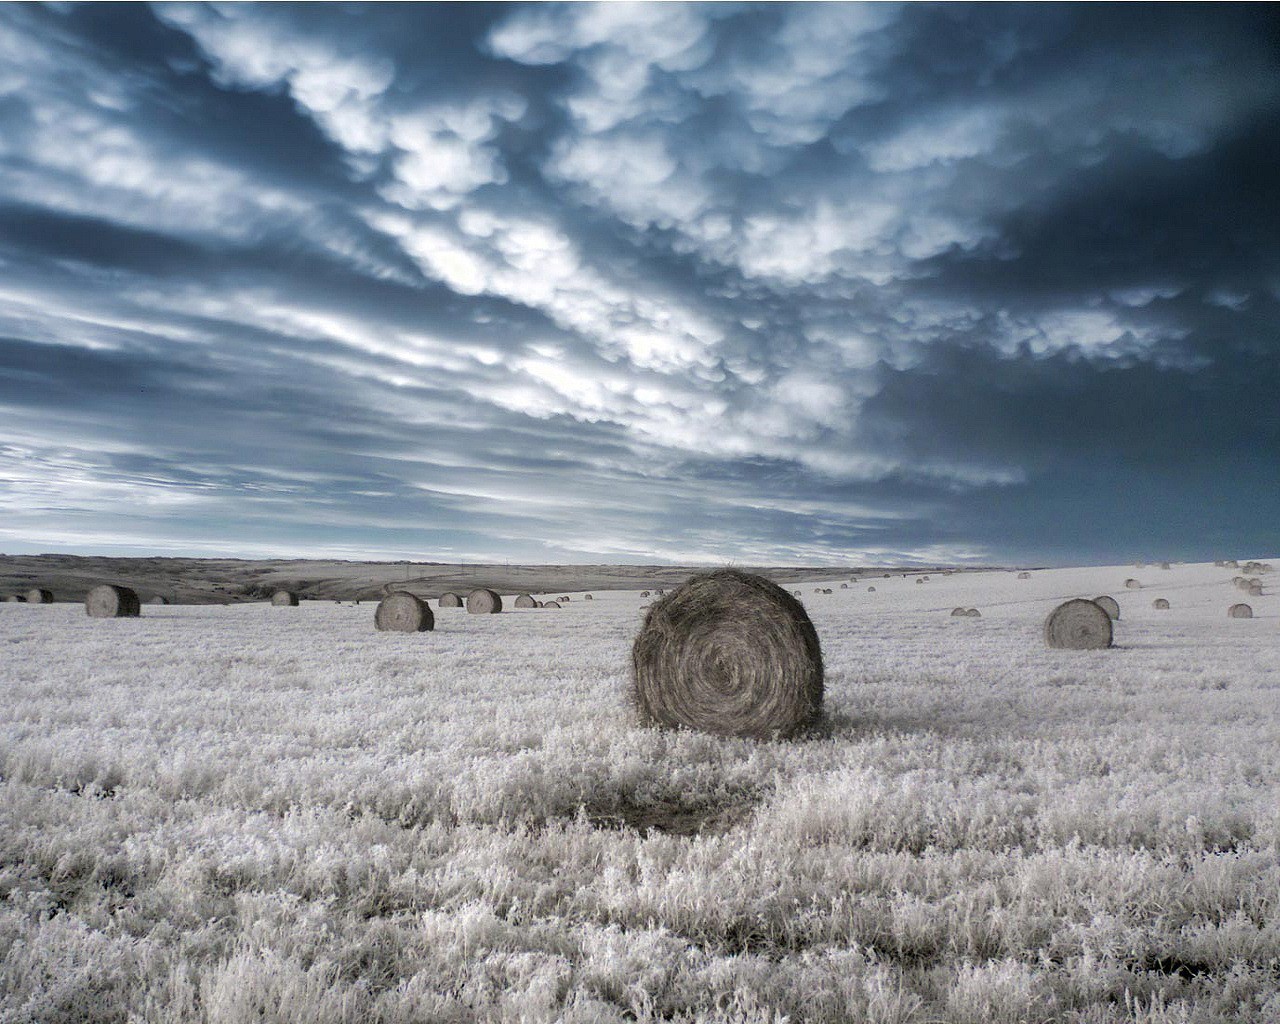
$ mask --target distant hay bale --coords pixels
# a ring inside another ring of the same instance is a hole
[[[1245,619],[1250,619],[1254,616],[1250,605],[1243,603],[1232,604],[1228,610],[1228,616],[1232,618]]]
[[[1160,570],[1170,570],[1171,566],[1169,562],[1160,562]]]
[[[546,601],[542,606],[543,608],[550,609],[554,609],[559,610],[562,606],[556,601]]]
[[[647,598],[651,596],[649,591],[642,591],[640,596],[643,598]]]
[[[466,610],[472,614],[496,614],[502,611],[502,599],[496,592],[485,588],[477,588],[469,593],[466,600]]]
[[[843,589],[848,589],[849,585],[848,583],[842,583],[840,588]]]
[[[405,591],[395,591],[384,597],[380,602],[375,612],[375,626],[378,631],[418,632],[431,631],[434,627],[434,616],[425,601],[413,594]]]
[[[1245,590],[1251,596],[1262,596],[1263,590],[1261,583],[1257,581],[1252,581]]]
[[[1030,579],[1032,575],[1028,572],[1025,571],[1018,573],[1017,578],[1020,579]]]
[[[592,601],[593,599],[593,595],[589,593],[584,595],[584,600],[588,601]]]
[[[25,598],[19,595],[13,594],[5,596],[5,603],[25,603]]]
[[[54,595],[52,591],[48,589],[35,587],[28,590],[25,596],[26,603],[33,604],[49,604],[54,602]]]
[[[892,577],[890,573],[884,573],[883,576],[884,579],[888,579]]]
[[[1093,598],[1093,602],[1099,605],[1109,615],[1111,619],[1116,620],[1120,619],[1120,609],[1118,603],[1111,597],[1106,594]]]
[[[1167,610],[1170,608],[1170,604],[1168,600],[1163,598],[1157,598],[1152,602],[1152,607],[1157,610]]]
[[[977,618],[981,618],[981,613],[978,609],[974,608],[968,608],[967,613],[968,617]]]
[[[968,617],[968,609],[961,607],[954,607],[950,614],[953,617]]]
[[[515,598],[514,605],[517,608],[533,608],[537,607],[537,602],[530,594],[521,594]]]
[[[140,615],[140,602],[137,593],[129,587],[103,584],[95,587],[89,591],[85,601],[86,613],[91,617],[101,618],[124,617],[136,617]]]
[[[1047,645],[1052,649],[1088,650],[1109,648],[1113,643],[1112,617],[1097,602],[1081,599],[1074,599],[1061,604],[1050,613],[1045,622],[1044,633]]]
[[[822,592],[822,588],[814,588],[813,593],[816,594],[821,594]]]
[[[661,596],[665,595],[665,589],[660,588],[655,591],[657,596]]]
[[[801,591],[797,590],[792,592],[793,596],[797,597],[797,598],[802,596]]]
[[[148,603],[152,605],[168,605],[169,603],[168,599],[161,595],[154,595],[149,599]]]
[[[278,607],[295,606],[299,606],[299,595],[291,590],[277,590],[272,596],[270,604]]]
[[[438,604],[439,608],[459,608],[463,606],[463,600],[458,594],[451,592],[444,592],[439,599]]]
[[[1232,559],[1224,562],[1224,567],[1233,568],[1239,568],[1239,564],[1237,560]]]
[[[929,582],[930,577],[926,574],[921,577],[920,578],[922,582]]]
[[[535,601],[535,608],[544,608],[546,604],[542,601]]]
[[[1124,586],[1128,589],[1136,590],[1142,588],[1142,584],[1136,579],[1130,578],[1125,580]]]
[[[925,579],[922,577],[918,577],[914,580],[916,584],[921,584],[925,582]]]
[[[820,711],[823,697],[823,664],[818,636],[802,605],[783,589],[763,577],[727,568],[693,576],[651,608],[632,648],[632,696],[643,723],[675,728],[685,727],[720,735],[761,738],[790,736],[811,723]]]
[[[868,592],[875,592],[877,588],[873,585],[867,588]]]

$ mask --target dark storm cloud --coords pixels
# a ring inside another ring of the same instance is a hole
[[[578,560],[597,558],[1095,560],[1143,554],[1201,558],[1237,546],[1265,554],[1280,505],[1280,248],[1277,17],[1268,6],[712,5],[125,6],[92,4],[0,10],[0,488],[5,546],[370,553]]]

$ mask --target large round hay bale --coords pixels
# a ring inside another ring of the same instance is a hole
[[[1249,619],[1253,617],[1252,609],[1250,605],[1243,603],[1232,604],[1228,610],[1228,616],[1234,618]]]
[[[25,598],[19,595],[13,594],[5,596],[5,603],[25,603]]]
[[[867,588],[868,592],[875,592],[876,590],[876,586],[872,585]]]
[[[1158,598],[1153,601],[1152,607],[1157,610],[1167,610],[1170,608],[1170,604],[1168,600],[1163,598]]]
[[[584,600],[589,601],[593,601],[593,595],[589,593],[584,595]]]
[[[1060,605],[1050,613],[1045,622],[1044,633],[1048,647],[1056,649],[1083,650],[1110,648],[1113,642],[1112,617],[1097,602],[1074,598]]]
[[[560,610],[562,606],[556,601],[548,601],[543,603],[542,607],[548,609],[553,609]]]
[[[52,591],[48,589],[35,587],[30,589],[26,592],[25,599],[26,603],[33,604],[49,604],[54,602],[54,595]]]
[[[446,592],[441,595],[438,603],[440,608],[458,608],[463,606],[463,601],[459,594],[451,592]]]
[[[1263,592],[1262,584],[1258,581],[1252,581],[1245,589],[1250,596],[1261,596]]]
[[[651,608],[632,648],[633,698],[643,723],[671,727],[686,727],[720,735],[766,738],[790,736],[812,722],[820,711],[823,695],[823,662],[818,636],[801,603],[766,578],[728,568],[693,576]]]
[[[921,584],[925,582],[925,578],[921,577],[917,577],[915,580],[916,585],[917,584]]]
[[[496,592],[485,588],[477,588],[469,593],[466,600],[466,610],[472,614],[495,614],[502,611],[502,599]]]
[[[1134,590],[1142,588],[1142,584],[1136,579],[1130,578],[1125,580],[1124,586],[1128,589]]]
[[[291,607],[299,605],[299,597],[297,593],[292,591],[282,589],[277,591],[273,594],[270,602],[272,606],[283,607]]]
[[[967,613],[968,617],[977,618],[981,618],[981,613],[978,609],[974,608],[968,608]]]
[[[831,595],[834,591],[830,588],[825,588],[823,592],[826,595]]]
[[[1106,594],[1093,598],[1093,602],[1099,605],[1109,615],[1112,620],[1118,620],[1120,617],[1120,609],[1118,603],[1111,597]]]
[[[533,608],[537,607],[537,602],[530,594],[521,594],[515,598],[514,605],[517,608]]]
[[[1025,571],[1018,573],[1017,578],[1020,579],[1030,579],[1032,575],[1028,572]]]
[[[650,591],[642,591],[640,596],[643,598],[647,598],[651,596]]]
[[[415,595],[405,591],[396,591],[389,594],[381,600],[375,612],[375,628],[380,631],[419,632],[432,630],[434,626],[434,617],[426,602]]]
[[[961,607],[954,607],[950,614],[953,617],[968,617],[968,609]]]
[[[91,617],[105,618],[116,617],[137,617],[140,613],[140,602],[137,593],[129,587],[103,584],[92,588],[86,597],[85,605],[87,614]]]
[[[535,608],[544,608],[546,604],[542,601],[535,601]]]
[[[840,587],[842,589],[847,589],[849,588],[849,584],[847,583],[842,583]]]

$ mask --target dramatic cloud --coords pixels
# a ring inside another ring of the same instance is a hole
[[[0,11],[0,544],[8,550],[153,550],[547,560],[1008,561],[1273,554],[1280,511],[1280,197],[1271,182],[1280,159],[1280,32],[1269,8],[797,4],[749,5],[8,6]]]

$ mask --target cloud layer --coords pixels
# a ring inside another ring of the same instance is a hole
[[[1271,182],[1280,152],[1280,33],[1268,9],[908,5],[617,5],[7,7],[0,12],[0,545],[7,550],[126,550],[540,560],[1053,561],[1274,551],[1280,499],[1280,200]]]

